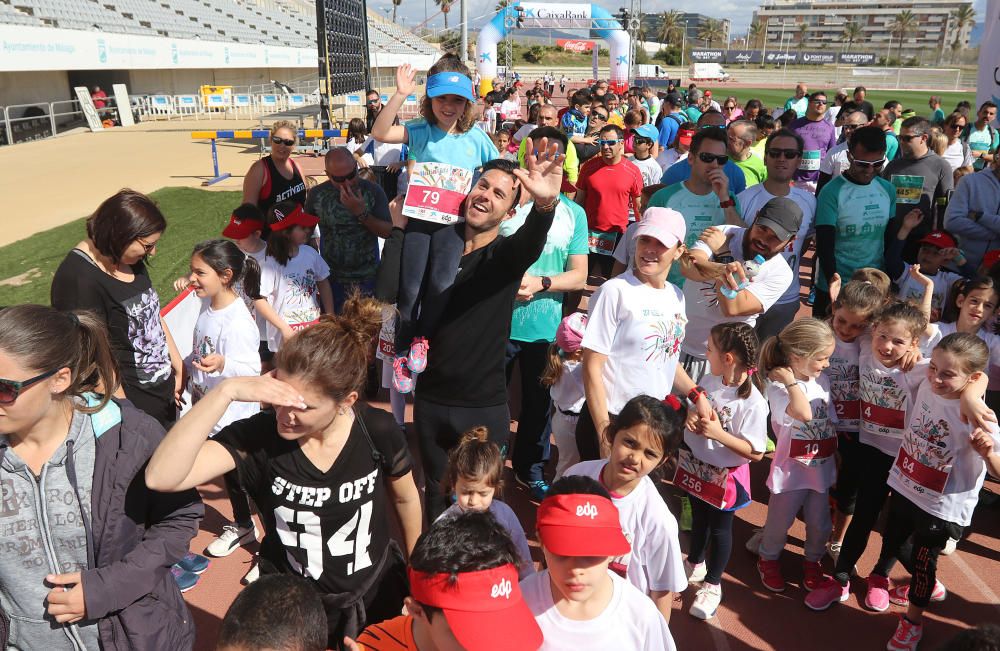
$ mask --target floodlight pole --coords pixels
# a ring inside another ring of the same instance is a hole
[[[460,59],[464,62],[468,63],[468,13],[467,0],[460,0],[460,18],[461,24],[460,35],[461,33],[460,43],[461,50]]]

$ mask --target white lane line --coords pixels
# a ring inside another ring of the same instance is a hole
[[[974,585],[987,600],[987,603],[991,605],[998,611],[1000,611],[1000,598],[968,565],[961,557],[959,552],[949,556],[948,559],[964,574],[968,581]]]
[[[728,635],[724,632],[717,612],[713,617],[709,618],[706,622],[710,628],[710,632],[716,651],[731,651],[728,639]]]

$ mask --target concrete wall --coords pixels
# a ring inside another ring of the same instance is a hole
[[[68,77],[66,71],[43,71],[41,72],[8,72],[0,73],[0,106],[6,106],[30,103],[47,103],[53,101],[71,99],[72,90],[69,86]],[[18,117],[22,109],[14,109],[12,113],[12,118],[15,111]]]
[[[141,94],[166,94],[170,95],[197,93],[200,85],[230,85],[246,92],[248,86],[256,86],[255,91],[259,91],[261,85],[269,85],[272,79],[288,83],[308,78],[316,78],[319,73],[304,69],[218,69],[130,70],[129,92]]]

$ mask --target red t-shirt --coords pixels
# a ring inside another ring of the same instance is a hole
[[[624,156],[619,163],[612,165],[607,164],[598,156],[581,165],[577,186],[585,190],[585,203],[584,207],[588,220],[588,225],[591,229],[603,232],[623,232],[628,225],[629,209],[635,207],[636,201],[644,187],[641,170]]]

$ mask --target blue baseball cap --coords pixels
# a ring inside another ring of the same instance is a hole
[[[470,101],[475,101],[472,88],[472,82],[469,77],[457,72],[441,72],[428,77],[427,82],[427,96],[432,98],[450,94],[456,95],[464,98]]]
[[[638,136],[653,140],[655,142],[658,140],[659,132],[655,126],[648,124],[644,124],[632,130]]]

